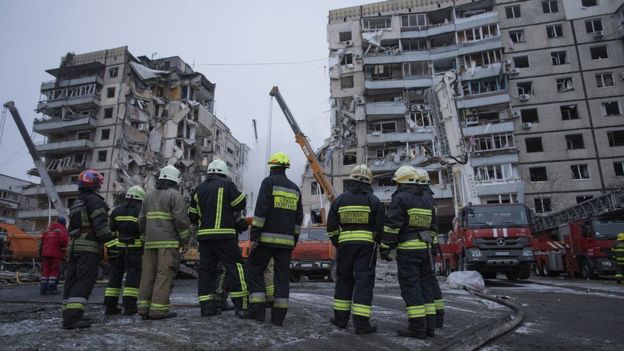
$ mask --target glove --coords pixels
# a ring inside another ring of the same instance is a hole
[[[113,245],[111,246],[107,246],[108,255],[110,259],[114,259],[119,257],[120,251],[118,246],[117,245]]]
[[[389,248],[381,248],[380,251],[380,256],[384,261],[388,261],[389,262],[394,260],[392,259],[394,258],[390,257],[391,249]]]
[[[235,226],[236,232],[240,234],[248,229],[248,225],[246,219],[241,216],[239,216],[236,220]]]

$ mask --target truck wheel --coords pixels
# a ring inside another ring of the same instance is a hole
[[[581,278],[587,280],[591,279],[592,275],[592,269],[588,261],[589,260],[583,259],[580,264],[580,274]]]
[[[542,268],[539,263],[535,262],[537,263],[533,264],[533,275],[536,276],[543,276],[544,274],[542,270]]]
[[[496,272],[486,271],[488,272],[484,272],[482,275],[484,279],[496,279],[497,275],[497,272]]]
[[[336,269],[336,262],[334,261],[332,261],[330,269],[327,276],[329,282],[335,282],[336,280],[337,274]]]
[[[290,276],[290,281],[294,283],[300,282],[301,280],[301,273],[296,271],[291,271]]]
[[[519,268],[518,273],[518,278],[521,279],[529,279],[530,275],[530,270],[531,272],[530,266],[526,265]]]
[[[519,276],[519,272],[517,271],[510,271],[512,272],[507,272],[505,273],[506,277],[509,281],[514,281],[518,280]]]

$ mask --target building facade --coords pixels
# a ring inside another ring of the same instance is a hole
[[[17,222],[18,213],[22,199],[21,200],[22,189],[27,186],[32,185],[32,183],[28,181],[0,174],[0,222],[4,223],[21,225],[18,220]]]
[[[83,54],[68,54],[62,58],[60,67],[46,71],[56,79],[41,85],[41,99],[36,110],[42,115],[33,123],[33,131],[46,136],[46,142],[37,146],[37,151],[44,157],[47,170],[54,182],[57,191],[68,209],[75,200],[78,192],[75,182],[82,169],[96,169],[106,177],[100,193],[113,206],[129,186],[138,185],[153,189],[159,169],[170,163],[182,171],[181,190],[188,195],[206,174],[207,166],[214,158],[222,158],[230,167],[232,179],[242,188],[242,172],[247,161],[249,148],[235,139],[227,126],[213,114],[215,85],[177,56],[152,60],[146,56],[135,57],[124,47]],[[48,218],[48,208],[37,207],[20,212],[20,218]],[[47,198],[41,185],[24,189],[24,195],[36,198]],[[37,171],[32,169],[31,174],[37,175]]]
[[[524,202],[538,212],[547,212],[561,208],[621,184],[623,149],[621,102],[624,92],[622,22],[622,1],[611,0],[589,1],[544,1],[466,0],[446,1],[405,0],[380,2],[330,11],[328,27],[332,115],[332,134],[319,153],[338,193],[342,192],[342,182],[355,164],[367,163],[375,175],[374,192],[384,202],[388,202],[393,188],[389,179],[400,165],[425,165],[430,174],[440,211],[445,216],[453,217],[452,192],[447,171],[441,164],[427,162],[442,146],[436,102],[431,89],[445,72],[453,69],[457,74],[454,95],[464,143],[469,152],[475,176],[475,187],[481,203]],[[306,172],[303,183],[304,205],[313,218],[321,204],[318,187],[310,173]],[[547,168],[537,178],[537,168]],[[537,137],[545,142],[538,145]]]

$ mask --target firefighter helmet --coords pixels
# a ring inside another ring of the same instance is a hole
[[[78,188],[95,188],[99,189],[102,185],[104,180],[104,176],[97,171],[93,170],[85,170],[80,173],[78,177]]]
[[[370,184],[372,183],[373,176],[371,171],[366,165],[362,164],[354,167],[351,172],[349,176],[349,180],[350,179]]]
[[[620,233],[619,233],[617,237],[617,240],[622,241],[624,241],[624,232]]]
[[[277,152],[271,156],[268,162],[268,165],[272,168],[277,167],[290,168],[290,163],[289,158],[285,153],[281,152]]]
[[[180,171],[175,167],[171,165],[167,165],[161,169],[160,174],[158,179],[161,180],[169,180],[175,182],[176,184],[180,182]]]
[[[131,186],[127,191],[125,197],[127,199],[129,199],[143,201],[145,196],[145,192],[143,188],[137,185],[133,186]]]
[[[229,175],[229,171],[228,167],[226,163],[220,159],[216,158],[208,165],[208,170],[206,171],[210,174],[221,174],[227,176]]]
[[[427,171],[422,168],[418,168],[410,166],[401,166],[395,173],[392,179],[396,182],[402,184],[409,184],[430,185],[430,179]]]

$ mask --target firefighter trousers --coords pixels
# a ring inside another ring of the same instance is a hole
[[[221,298],[217,296],[218,263],[221,263],[226,271],[225,277],[226,281],[225,284],[230,290],[230,295],[234,304],[236,309],[244,311],[247,307],[247,300],[248,292],[243,263],[241,254],[236,237],[231,239],[217,240],[204,240],[199,242],[199,250],[200,258],[198,288],[198,297],[200,305],[214,302]]]
[[[65,282],[63,294],[63,325],[70,325],[78,321],[83,317],[88,299],[97,280],[100,260],[100,255],[96,253],[84,252],[72,253],[65,272]]]
[[[109,281],[105,293],[104,305],[109,308],[113,308],[117,306],[119,297],[123,295],[123,303],[124,309],[131,310],[137,310],[137,299],[139,295],[139,286],[141,278],[141,270],[143,250],[139,248],[127,248],[123,246],[119,246],[119,256],[111,261],[111,271]],[[123,282],[125,273],[125,284]]]
[[[347,325],[350,313],[353,313],[354,324],[358,324],[360,320],[364,321],[368,321],[371,315],[374,283],[375,277],[375,264],[376,257],[373,245],[342,245],[337,248],[336,261],[337,266],[336,269],[337,278],[335,286],[334,303],[334,318],[337,324]]]
[[[397,256],[398,279],[402,297],[405,302],[410,329],[421,331],[435,328],[435,305],[430,281],[431,271],[429,255],[427,249],[397,249]]]
[[[274,292],[273,304],[271,320],[275,324],[281,325],[287,313],[289,292],[290,265],[292,249],[259,246],[252,250],[248,258],[247,264],[248,278],[250,294],[250,312],[253,317],[258,320],[264,320],[267,297],[264,274],[272,258],[274,265],[274,274],[273,278]]]
[[[443,325],[444,315],[444,305],[442,293],[437,279],[434,271],[430,270],[429,278],[431,290],[432,290],[432,295],[434,300],[436,320],[436,327],[440,329]]]
[[[266,289],[266,300],[267,304],[272,304],[274,296],[274,285],[273,281],[274,277],[274,263],[272,258],[271,258],[263,275]],[[225,300],[229,294],[231,287],[227,284],[226,275],[226,271],[220,263],[218,269],[219,275],[217,287],[217,295],[222,296]]]
[[[177,273],[180,261],[180,256],[178,248],[159,248],[157,249],[145,249],[143,254],[141,279],[139,291],[138,310],[139,314],[157,318],[168,315],[170,304],[170,295],[174,279]]]
[[[40,281],[40,292],[42,296],[49,293],[56,292],[58,282],[60,274],[61,268],[61,259],[56,258],[52,257],[42,257],[42,271]]]

